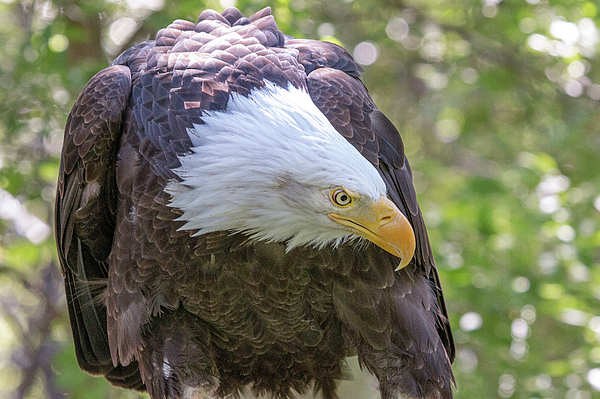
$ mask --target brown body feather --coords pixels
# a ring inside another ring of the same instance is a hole
[[[452,398],[454,346],[436,268],[399,134],[388,119],[377,110],[359,78],[361,69],[344,49],[333,44],[283,36],[267,9],[247,18],[233,7],[221,13],[204,11],[196,24],[179,20],[159,32],[156,39],[131,48],[91,79],[78,97],[67,122],[56,204],[56,239],[66,287],[69,310],[79,365],[86,371],[103,375],[115,385],[149,391],[152,398],[177,398],[192,394],[225,396],[250,386],[257,392],[288,398],[292,388],[303,393],[313,381],[327,399],[335,398],[335,380],[343,377],[344,357],[357,353],[362,364],[379,379],[382,397]],[[410,221],[418,243],[412,263],[396,273],[397,258],[373,245],[358,247],[350,243],[335,249],[297,248],[287,253],[283,243],[255,243],[240,234],[220,232],[194,237],[190,231],[179,231],[181,211],[168,206],[170,196],[163,190],[170,179],[177,179],[178,156],[189,152],[191,144],[185,129],[202,122],[202,110],[225,110],[231,93],[248,94],[267,80],[286,88],[288,83],[306,90],[333,126],[377,168],[387,184],[389,196]],[[107,281],[101,302],[95,299],[98,281]]]

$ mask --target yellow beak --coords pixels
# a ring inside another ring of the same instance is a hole
[[[414,232],[408,220],[396,206],[395,204],[384,196],[381,196],[378,200],[372,203],[370,207],[361,212],[358,216],[350,215],[342,215],[335,213],[328,214],[329,218],[337,223],[350,228],[353,232],[370,241],[386,251],[402,259],[396,271],[408,265],[414,254],[416,244],[415,239]]]

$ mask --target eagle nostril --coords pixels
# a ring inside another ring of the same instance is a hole
[[[385,225],[389,223],[393,220],[393,216],[385,216],[380,219],[380,226],[381,226]]]

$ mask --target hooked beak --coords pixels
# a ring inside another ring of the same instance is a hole
[[[327,215],[333,221],[339,224],[350,228],[356,234],[372,242],[386,251],[402,259],[396,271],[408,265],[414,254],[416,244],[414,233],[410,223],[394,203],[384,196],[381,196],[378,200],[373,202],[370,207],[365,210],[358,215],[341,215],[333,212]]]

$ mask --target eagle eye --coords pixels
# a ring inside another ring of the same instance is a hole
[[[336,189],[331,192],[331,199],[334,204],[340,207],[346,207],[352,204],[352,198],[350,194],[348,194],[345,190],[341,189]]]

